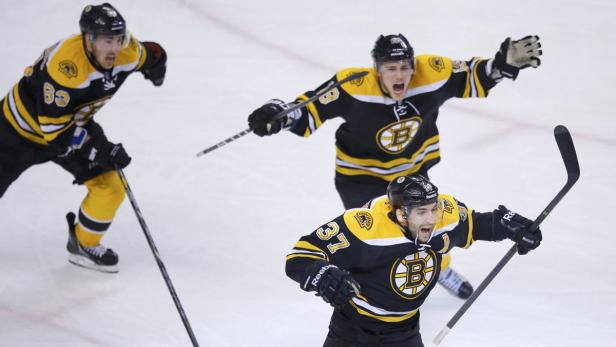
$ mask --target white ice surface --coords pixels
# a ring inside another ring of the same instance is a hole
[[[443,107],[439,118],[443,161],[430,174],[440,188],[479,210],[491,210],[501,203],[534,218],[564,184],[565,172],[552,135],[553,126],[564,123],[572,132],[581,165],[582,178],[542,225],[545,242],[534,254],[513,259],[448,335],[441,346],[613,346],[616,317],[615,238],[610,215],[616,210],[614,177],[616,152],[614,109],[614,23],[616,5],[608,0],[419,2],[413,1],[236,1],[135,0],[114,2],[138,39],[161,42],[170,55],[165,86],[155,89],[137,73],[96,116],[111,140],[122,142],[134,159],[125,171],[201,346],[319,346],[325,335],[331,309],[318,298],[304,292],[284,274],[284,256],[298,238],[343,211],[333,184],[335,121],[326,124],[308,140],[285,134],[263,139],[250,135],[198,159],[194,154],[246,128],[246,115],[273,96],[288,100],[328,79],[338,68],[370,65],[369,51],[379,33],[405,33],[418,53],[435,53],[455,58],[492,57],[504,38],[540,34],[545,53],[539,70],[525,69],[515,82],[503,81],[486,100],[452,100]],[[90,272],[67,264],[65,212],[77,209],[86,189],[71,185],[72,177],[51,163],[27,170],[0,201],[0,346],[190,346],[189,340],[128,201],[123,204],[104,242],[120,253],[120,272],[116,275]],[[77,20],[85,1],[0,0],[2,42],[0,87],[5,94],[44,48],[78,30]],[[511,246],[506,241],[499,244],[480,243],[455,253],[453,266],[477,285]],[[438,286],[422,308],[422,333],[427,346],[462,303]]]

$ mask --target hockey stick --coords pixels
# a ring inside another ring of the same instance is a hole
[[[529,227],[529,230],[536,230],[542,222],[570,189],[578,179],[580,175],[580,169],[574,145],[570,134],[568,130],[565,126],[559,125],[554,128],[554,135],[567,172],[567,182],[554,198]],[[517,245],[514,244],[468,299],[449,321],[446,325],[437,335],[433,341],[437,346],[439,344],[462,316],[495,277],[504,267],[507,263],[517,252]]]
[[[122,182],[125,190],[146,238],[152,252],[160,270],[171,295],[180,316],[192,343],[193,347],[198,347],[199,345],[180,301],[167,272],[164,264],[161,259],[156,246],[138,206],[135,198],[122,169],[118,167],[117,171],[120,176]]]
[[[290,113],[294,111],[303,107],[319,98],[333,89],[343,84],[363,77],[369,73],[366,71],[355,73],[337,82],[330,85],[326,88],[320,91],[316,94],[309,98],[299,103],[294,105],[287,109],[277,114],[272,120],[273,121],[278,120]],[[252,129],[249,128],[228,138],[220,142],[215,145],[203,150],[196,154],[197,158],[208,153],[242,137],[252,132]]]

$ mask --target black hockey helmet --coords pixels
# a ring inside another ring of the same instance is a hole
[[[80,29],[83,34],[90,33],[96,35],[126,35],[126,22],[120,13],[109,3],[104,3],[100,5],[87,5],[83,10],[79,21]]]
[[[390,205],[394,211],[401,208],[411,208],[430,204],[438,201],[438,188],[428,180],[425,176],[418,174],[412,174],[398,177],[391,181],[387,188],[387,193]]]
[[[414,69],[414,50],[406,38],[401,34],[396,35],[392,34],[390,35],[380,35],[377,39],[371,52],[373,60],[376,65],[386,62],[394,61],[407,60],[411,61],[411,65]]]

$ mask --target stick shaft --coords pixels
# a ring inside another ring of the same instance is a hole
[[[274,116],[272,121],[276,121],[298,109],[305,107],[309,103],[313,102],[333,89],[343,84],[363,77],[369,73],[366,71],[362,71],[351,75],[335,83],[331,84],[311,97],[301,102],[290,107]],[[214,145],[199,152],[196,156],[200,157],[242,137],[252,132],[252,130],[248,128]]]
[[[533,231],[537,229],[542,222],[562,199],[579,178],[580,172],[578,160],[571,137],[567,129],[564,126],[560,125],[554,128],[555,138],[561,155],[567,171],[567,182],[530,226],[529,230]],[[464,303],[434,339],[433,342],[438,345],[484,290],[517,252],[517,246],[515,243],[481,283],[469,298]]]
[[[144,219],[124,173],[122,169],[118,167],[117,171],[122,181],[128,197],[151,250],[160,270],[172,298],[188,334],[193,346],[198,347],[199,345],[177,294],[168,274],[165,266],[160,256],[157,248],[151,235],[148,227]]]

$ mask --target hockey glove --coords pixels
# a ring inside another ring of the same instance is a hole
[[[500,232],[510,239],[517,243],[517,253],[523,255],[536,248],[540,245],[542,238],[542,234],[539,228],[533,231],[529,231],[528,227],[534,222],[508,209],[504,206],[500,205],[497,210],[494,210],[494,228],[498,228]],[[499,217],[498,221],[495,220]]]
[[[102,167],[111,169],[124,168],[129,165],[132,159],[127,153],[123,147],[121,143],[115,144],[108,141],[102,145],[102,146],[97,152],[95,158],[94,156],[94,161],[98,163]]]
[[[286,124],[288,119],[287,115],[280,118],[276,119],[276,115],[289,108],[289,105],[278,99],[273,99],[251,113],[248,119],[250,129],[254,131],[255,134],[261,137],[278,133]]]
[[[146,79],[151,81],[153,85],[158,87],[162,85],[164,81],[166,71],[166,67],[167,55],[165,50],[156,42],[151,42],[145,41],[141,43],[147,51],[148,57],[145,66],[141,71],[145,78]]]
[[[121,144],[115,144],[108,141],[101,126],[92,120],[91,119],[79,134],[86,133],[86,139],[80,142],[79,147],[75,148],[76,152],[90,161],[95,162],[102,167],[110,169],[115,169],[116,167],[125,168],[130,163],[131,159],[126,152]],[[80,136],[75,141],[75,142],[82,137]],[[78,129],[74,132],[77,133]]]
[[[352,298],[359,294],[360,287],[349,272],[341,269],[334,265],[330,264],[322,266],[312,278],[309,277],[306,283],[307,288],[303,289],[312,291],[316,290],[317,296],[321,296],[323,300],[335,308],[342,308]]]
[[[538,36],[527,36],[519,40],[511,40],[511,38],[507,38],[501,45],[499,50],[496,54],[493,63],[493,68],[495,68],[505,77],[515,80],[520,70],[532,66],[533,68],[537,68],[541,62],[538,57],[542,54],[541,46]]]

